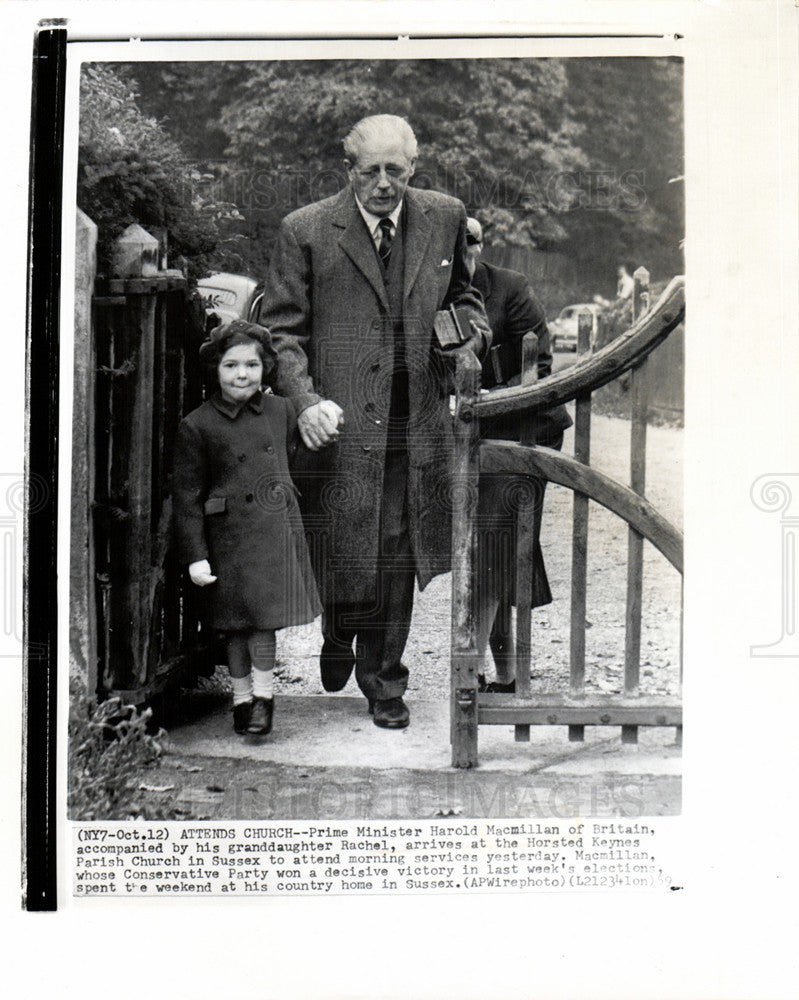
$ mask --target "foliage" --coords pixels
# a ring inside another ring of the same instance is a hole
[[[161,755],[161,740],[165,734],[161,729],[154,737],[148,731],[151,709],[140,712],[133,706],[124,704],[119,698],[107,699],[89,713],[85,693],[78,684],[73,683],[70,701],[69,732],[70,755],[68,793],[68,811],[71,819],[82,821],[139,818],[149,819],[170,818],[154,814],[143,802],[138,789],[141,769],[154,763]]]
[[[599,350],[624,333],[633,325],[632,306],[632,297],[617,299],[604,305],[599,312],[596,343],[595,348]],[[628,372],[593,393],[592,405],[598,413],[629,419],[631,414],[630,373]],[[682,416],[674,413],[667,416],[651,407],[648,417],[648,423],[682,427]],[[650,284],[649,293],[649,306],[654,306],[669,283],[663,280]],[[683,327],[679,327],[669,335],[674,339]]]
[[[222,158],[229,139],[220,126],[221,114],[248,74],[250,63],[205,62],[201,63],[165,61],[152,63],[141,62],[115,65],[115,72],[137,95],[137,103],[145,113],[153,115],[170,135],[175,138],[192,162],[205,165]]]
[[[408,117],[420,141],[420,157],[413,183],[456,195],[483,221],[488,249],[528,249],[569,259],[571,269],[558,268],[563,290],[550,297],[554,309],[598,291],[609,295],[615,287],[616,264],[623,260],[665,277],[682,270],[683,188],[671,180],[682,174],[682,66],[678,60],[627,58],[572,58],[566,59],[351,60],[210,63],[136,63],[119,67],[120,74],[140,93],[139,104],[189,151],[204,180],[198,188],[209,200],[235,203],[247,219],[240,247],[245,272],[261,278],[281,218],[292,209],[331,194],[346,184],[340,141],[354,122],[363,115],[387,111]]]
[[[586,196],[570,219],[570,252],[591,270],[602,260],[614,276],[617,264],[626,262],[630,273],[641,263],[653,273],[669,277],[683,270],[681,244],[684,234],[683,184],[674,182],[684,174],[683,131],[682,65],[679,59],[623,58],[567,59],[569,107],[572,117],[581,123],[580,145],[590,166],[582,188]]]
[[[341,138],[361,116],[380,111],[406,116],[413,126],[421,147],[412,185],[444,191],[460,198],[483,222],[488,240],[545,246],[566,238],[559,215],[546,194],[555,176],[582,166],[582,155],[573,142],[573,127],[562,115],[566,80],[561,64],[551,60],[399,60],[271,63],[254,64],[237,97],[224,111],[221,123],[230,136],[229,159],[259,176],[274,205],[254,204],[248,215],[260,224],[259,238],[270,244],[280,217],[292,208],[335,192],[346,184]]]
[[[169,253],[185,258],[190,276],[199,277],[216,265],[241,265],[240,254],[227,252],[225,245],[241,218],[235,206],[204,199],[198,192],[202,176],[189,162],[178,144],[157,121],[142,114],[136,102],[136,93],[107,66],[89,63],[82,71],[77,205],[98,225],[98,263],[101,271],[109,267],[114,241],[127,226],[135,222],[157,235],[165,231]]]

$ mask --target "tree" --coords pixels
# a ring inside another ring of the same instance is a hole
[[[242,265],[240,255],[227,250],[228,224],[236,224],[237,209],[233,206],[211,202],[199,196],[197,187],[201,179],[176,141],[154,119],[143,116],[136,102],[136,92],[106,65],[87,64],[82,71],[77,202],[81,209],[98,225],[98,267],[107,269],[115,239],[129,224],[136,222],[150,230],[165,231],[169,251],[186,259],[190,276],[199,277],[220,264]]]
[[[405,115],[413,126],[421,146],[414,184],[455,194],[483,222],[489,247],[520,259],[533,250],[569,264],[570,277],[561,283],[556,297],[573,302],[598,289],[612,293],[617,262],[644,263],[656,274],[669,275],[682,268],[680,244],[683,234],[682,185],[668,182],[682,173],[682,66],[678,60],[656,59],[517,59],[272,61],[245,63],[135,63],[121,71],[140,91],[140,103],[191,152],[206,183],[201,189],[208,200],[235,203],[247,219],[244,255],[251,275],[262,275],[280,221],[290,210],[333,193],[346,184],[341,139],[359,117],[380,111]]]
[[[633,268],[643,263],[654,273],[671,276],[682,269],[681,243],[684,235],[683,184],[673,182],[684,173],[683,137],[682,61],[677,59],[611,58],[568,59],[567,66],[570,115],[581,125],[580,145],[590,166],[581,185],[584,195],[567,224],[571,236],[569,249],[588,269],[607,268],[606,280],[615,283],[615,265],[628,260]]]
[[[255,204],[249,214],[270,226],[290,209],[341,188],[346,183],[340,139],[361,116],[380,111],[402,115],[412,123],[421,147],[414,185],[445,191],[462,199],[480,217],[492,239],[513,242],[553,243],[568,236],[560,221],[561,204],[554,207],[542,193],[553,176],[585,166],[584,157],[573,141],[574,128],[564,114],[566,75],[559,60],[420,60],[255,63],[222,115],[222,126],[231,139],[226,154],[230,162],[270,175],[274,219],[268,218],[271,206]]]

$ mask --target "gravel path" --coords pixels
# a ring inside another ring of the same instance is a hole
[[[627,525],[598,504],[590,503],[586,655],[586,673],[588,688],[601,692],[621,691],[626,590]],[[550,484],[547,489],[541,542],[553,597],[553,604],[533,610],[533,690],[554,691],[566,689],[568,681],[572,492]],[[645,544],[641,662],[641,693],[676,695],[679,689],[679,662],[681,583],[680,576],[650,544]],[[416,599],[410,638],[404,659],[410,670],[409,697],[419,699],[435,699],[447,696],[449,681],[450,575],[438,577]],[[649,426],[647,437],[647,498],[676,527],[682,528],[682,429]],[[318,621],[311,625],[281,631],[278,641],[277,692],[300,694],[322,694],[318,665],[321,635]],[[593,415],[591,451],[593,466],[628,485],[630,422],[618,418]],[[573,454],[573,429],[567,433],[563,452]],[[344,694],[357,694],[357,687],[351,678]]]

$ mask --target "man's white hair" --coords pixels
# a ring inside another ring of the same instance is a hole
[[[357,162],[360,151],[365,142],[377,140],[392,141],[398,139],[402,141],[408,159],[416,159],[418,149],[416,137],[409,123],[404,118],[394,115],[382,114],[365,117],[355,124],[343,141],[344,152],[348,161],[353,164]]]

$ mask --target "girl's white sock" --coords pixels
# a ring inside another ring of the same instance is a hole
[[[272,699],[273,695],[273,669],[266,670],[254,669],[251,675],[253,679],[253,696],[261,698]]]
[[[241,678],[231,677],[233,691],[233,702],[234,706],[251,701],[253,696],[253,676],[251,672],[245,677]]]

